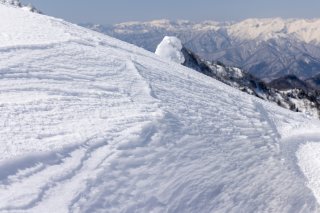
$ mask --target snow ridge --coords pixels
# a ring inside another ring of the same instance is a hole
[[[296,163],[282,154],[288,150],[281,146],[284,129],[292,131],[302,123],[314,124],[315,130],[319,130],[319,123],[301,114],[295,114],[244,94],[206,76],[157,56],[140,48],[59,20],[0,5],[0,20],[5,19],[12,24],[1,32],[11,36],[6,41],[0,33],[2,47],[8,48],[0,53],[0,167],[1,171],[0,180],[0,212],[212,212],[316,212],[319,205],[313,193],[305,184],[305,178],[289,166]],[[37,25],[36,31],[29,30],[33,25]],[[47,32],[54,32],[53,37]],[[31,42],[39,38],[39,42]],[[66,40],[63,35],[69,35]]]

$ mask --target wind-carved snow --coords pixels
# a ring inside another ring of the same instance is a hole
[[[173,37],[165,36],[161,43],[158,45],[156,50],[155,53],[156,54],[163,58],[165,58],[172,61],[177,63],[182,64],[184,63],[185,59],[182,52],[181,53],[182,47],[183,47],[181,42],[177,37]]]
[[[314,132],[319,129],[319,123],[303,115],[284,110],[255,98],[248,96],[210,78],[136,47],[53,18],[48,18],[0,5],[0,20],[7,20],[11,27],[1,29],[1,33],[12,35],[5,41],[1,35],[0,64],[0,172],[0,212],[315,212],[319,206],[315,197],[305,183],[305,179],[294,159],[295,154],[290,148],[290,140],[284,142],[281,137],[288,135],[306,124],[315,126]],[[64,35],[72,35],[72,39],[62,37]],[[37,26],[33,32],[30,26]],[[47,35],[48,31],[56,34]]]
[[[299,163],[303,173],[304,173],[308,180],[308,185],[312,190],[316,196],[317,200],[320,200],[320,186],[319,182],[320,172],[320,157],[319,152],[320,144],[317,142],[309,142],[304,145],[301,146],[297,153],[298,163]]]

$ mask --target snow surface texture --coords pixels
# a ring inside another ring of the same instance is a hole
[[[173,37],[165,36],[161,43],[157,46],[157,48],[155,52],[155,54],[159,55],[159,56],[177,63],[182,64],[184,63],[185,59],[182,52],[181,53],[182,47],[183,47],[181,42],[177,37]]]
[[[216,212],[316,212],[319,208],[317,200],[319,192],[314,183],[318,163],[307,158],[310,152],[317,153],[314,149],[301,149],[297,159],[296,154],[301,142],[320,141],[318,121],[277,107],[247,95],[185,67],[161,58],[140,48],[59,20],[0,5],[0,75],[0,212]],[[301,136],[304,140],[294,140]]]

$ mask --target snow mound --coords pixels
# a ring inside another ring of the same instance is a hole
[[[159,55],[159,56],[167,59],[177,63],[182,64],[184,63],[185,59],[182,52],[181,51],[183,46],[182,45],[181,41],[176,37],[172,37],[166,36],[162,41],[157,47],[155,54]]]
[[[277,107],[247,95],[192,70],[166,60],[140,48],[60,20],[0,5],[0,197],[0,212],[195,212],[316,212],[319,206],[311,184],[306,185],[307,178],[301,173],[299,165],[303,168],[316,164],[301,157],[309,157],[301,152],[298,157],[303,160],[297,164],[296,152],[300,142],[284,137],[296,133],[304,136],[306,141],[311,138],[303,131],[297,131],[305,125],[309,131],[312,123],[314,136],[311,141],[319,141],[319,122]],[[314,177],[317,173],[306,176]]]

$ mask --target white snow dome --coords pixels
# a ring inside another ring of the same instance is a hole
[[[156,50],[155,53],[156,54],[163,58],[173,61],[177,63],[182,64],[184,63],[185,59],[182,52],[181,51],[183,46],[182,45],[181,41],[176,37],[165,36],[161,43],[158,45]]]

